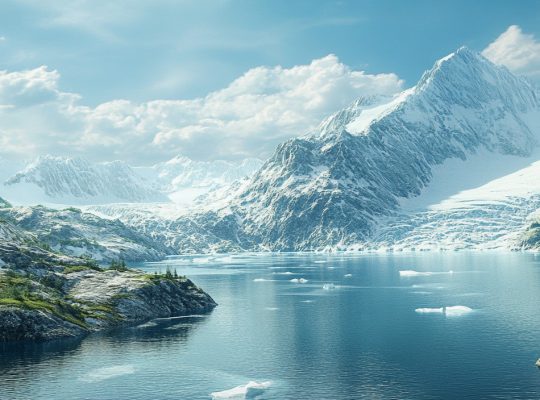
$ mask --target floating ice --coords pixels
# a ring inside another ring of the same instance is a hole
[[[438,308],[418,308],[414,310],[416,311],[414,312],[423,314],[428,313],[438,313],[443,314],[444,312],[444,308],[442,307]]]
[[[313,300],[302,300],[301,303],[312,303],[315,301]]]
[[[293,272],[289,271],[284,271],[286,272],[273,272],[273,274],[278,275],[293,275]]]
[[[453,274],[452,270],[445,272],[436,272],[426,271],[424,272],[412,270],[400,270],[398,274],[402,277],[408,277],[423,276],[427,276],[445,274]]]
[[[280,309],[276,307],[275,307],[266,307],[265,310],[272,311],[276,311]]]
[[[148,322],[141,324],[135,327],[138,329],[142,329],[146,328],[153,327],[157,326],[157,323],[152,321]]]
[[[318,261],[314,261],[314,263],[319,264],[327,263],[327,261],[321,260],[316,260]]]
[[[336,286],[332,283],[325,283],[322,288],[324,289],[322,290],[331,290],[336,289]]]
[[[458,306],[445,307],[445,314],[448,316],[460,316],[466,314],[467,314],[473,311],[474,310],[466,306],[462,306],[458,305]]]
[[[297,283],[301,283],[301,284],[309,282],[308,281],[308,280],[304,278],[294,278],[290,280],[290,282]]]
[[[252,280],[254,281],[252,282],[264,282],[269,281],[268,279],[260,278],[256,278]]]
[[[405,277],[424,276],[428,276],[432,275],[432,272],[422,272],[411,270],[402,270],[398,272],[401,277]]]
[[[135,368],[131,365],[118,365],[116,366],[99,368],[91,371],[85,376],[81,378],[82,381],[90,383],[103,381],[104,380],[115,378],[120,376],[132,374],[135,372]]]
[[[437,308],[419,308],[415,309],[415,313],[425,314],[434,313],[443,314],[449,317],[459,316],[467,314],[474,310],[466,306],[458,305],[456,306],[449,306]]]
[[[250,381],[245,385],[241,385],[228,390],[218,392],[214,392],[210,394],[213,400],[218,400],[222,399],[235,400],[254,399],[262,394],[270,387],[271,383],[270,381],[267,381],[259,383],[254,381]]]
[[[345,273],[344,278],[351,278],[352,276],[352,274],[346,274]]]

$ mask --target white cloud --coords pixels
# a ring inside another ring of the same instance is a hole
[[[224,89],[210,93],[206,97],[187,100],[157,100],[144,103],[136,103],[126,100],[115,100],[92,107],[81,105],[78,95],[63,92],[58,88],[59,74],[44,67],[20,72],[0,72],[0,112],[0,149],[29,156],[45,153],[70,154],[85,154],[94,159],[124,159],[134,163],[144,163],[162,160],[179,153],[198,159],[237,158],[248,156],[268,156],[276,145],[286,139],[304,134],[318,124],[321,119],[363,95],[378,94],[392,94],[402,89],[402,81],[394,74],[368,74],[362,71],[355,71],[340,62],[336,56],[330,55],[307,64],[290,68],[276,67],[260,67],[249,70]]]
[[[540,79],[540,44],[533,35],[523,33],[520,27],[516,25],[512,25],[503,33],[482,52],[485,57],[495,63],[504,65],[513,72],[524,75],[534,79]]]

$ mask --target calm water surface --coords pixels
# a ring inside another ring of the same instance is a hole
[[[259,399],[540,399],[540,372],[533,364],[540,356],[540,259],[531,254],[483,253],[425,253],[408,255],[235,255],[212,257],[180,257],[140,266],[148,271],[165,270],[166,264],[187,275],[211,294],[219,304],[211,315],[153,321],[143,325],[56,343],[0,346],[0,399],[210,399],[210,393],[225,390],[254,381],[271,381],[270,386]],[[446,309],[446,313],[438,308],[455,306],[471,308]],[[304,277],[306,283],[290,282]]]

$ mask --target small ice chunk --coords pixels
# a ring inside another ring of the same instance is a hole
[[[249,381],[246,385],[242,385],[234,387],[234,388],[218,392],[214,392],[210,394],[213,400],[220,400],[222,399],[235,400],[254,399],[258,396],[262,395],[271,385],[270,381],[261,382]]]
[[[331,290],[336,289],[336,286],[332,283],[325,283],[322,288],[324,289],[322,290]]]
[[[153,327],[157,326],[157,323],[152,321],[151,321],[144,323],[137,326],[135,327],[138,329],[142,329],[146,328]]]
[[[262,278],[256,278],[252,280],[254,281],[252,282],[264,282],[269,281],[269,280]]]
[[[420,271],[410,270],[400,270],[398,274],[402,277],[408,277],[423,276],[442,275],[447,274],[451,274],[455,273],[451,270],[446,272],[444,272]]]
[[[344,278],[351,278],[352,276],[352,274],[348,273],[350,274],[346,274],[345,273]]]
[[[400,270],[399,273],[400,276],[403,277],[425,276],[429,276],[433,274],[430,272],[422,272],[411,270]]]
[[[298,283],[303,284],[308,282],[308,280],[304,278],[294,278],[289,281],[293,283]]]
[[[116,366],[106,367],[95,369],[91,371],[85,376],[81,378],[82,381],[90,383],[103,381],[121,376],[127,375],[135,373],[135,368],[131,365],[118,365]]]
[[[448,306],[437,308],[419,308],[415,309],[415,313],[425,314],[434,313],[443,314],[448,317],[461,316],[469,313],[474,310],[466,306],[458,305],[456,306]]]
[[[415,312],[418,313],[422,314],[435,313],[443,314],[444,312],[444,308],[442,307],[438,308],[419,308],[415,309]]]
[[[474,310],[466,306],[457,305],[459,306],[455,306],[445,307],[445,314],[448,316],[459,316],[467,314],[473,311]]]

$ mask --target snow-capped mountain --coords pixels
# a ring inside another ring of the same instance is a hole
[[[223,248],[284,250],[351,249],[386,247],[413,248],[426,241],[451,247],[460,236],[462,242],[474,237],[473,244],[496,240],[505,235],[507,239],[526,225],[529,214],[540,206],[534,197],[540,194],[540,188],[524,190],[538,169],[526,167],[533,161],[540,139],[540,97],[537,89],[528,82],[465,47],[437,61],[422,77],[418,84],[389,100],[380,98],[362,99],[325,120],[316,132],[281,144],[270,159],[247,181],[212,195],[213,201],[188,215],[158,224],[161,236],[168,230],[176,232],[174,244],[179,251],[199,251]],[[508,185],[518,177],[502,178],[515,173],[524,178],[519,190]],[[469,197],[455,197],[462,191],[469,191]],[[445,201],[449,199],[455,199],[451,208]],[[496,233],[508,221],[504,232]],[[122,219],[129,223],[128,214]],[[145,224],[140,218],[136,224]]]
[[[213,161],[197,161],[181,156],[177,156],[168,161],[156,164],[150,167],[134,167],[137,172],[148,179],[153,181],[160,191],[167,194],[172,201],[182,204],[191,203],[196,197],[204,194],[211,190],[228,185],[235,181],[252,175],[262,164],[262,160],[252,158],[236,161],[217,160]]]
[[[123,162],[117,161],[102,163],[92,163],[82,158],[74,158],[56,157],[47,155],[38,158],[6,181],[1,188],[2,192],[9,200],[21,204],[51,203],[70,204],[93,204],[117,202],[143,202],[166,201],[166,197],[152,188],[146,180],[134,172],[132,168]]]
[[[82,158],[71,158],[46,155],[38,158],[16,172],[9,173],[0,189],[0,193],[16,204],[34,204],[43,203],[73,205],[106,204],[113,203],[147,203],[171,201],[185,205],[211,190],[225,186],[237,180],[253,174],[263,162],[257,159],[247,159],[240,161],[195,161],[179,156],[165,162],[156,164],[150,167],[132,167],[121,161],[98,163],[92,163]],[[0,165],[4,174],[9,168]]]

